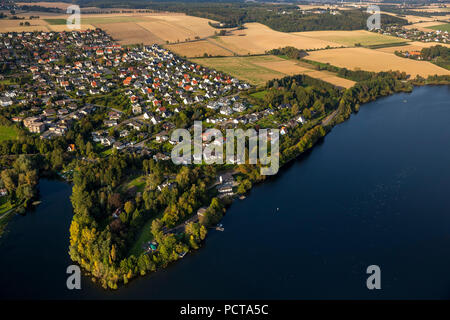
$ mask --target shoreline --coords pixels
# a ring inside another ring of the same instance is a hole
[[[278,178],[280,173],[281,172],[286,170],[297,161],[301,161],[313,152],[315,146],[323,144],[326,136],[331,132],[333,128],[341,123],[348,121],[353,113],[357,114],[359,110],[351,113],[350,116],[341,122],[335,123],[331,120],[331,126],[327,127],[325,135],[314,142],[312,146],[306,149],[299,155],[293,158],[289,159],[285,162],[280,164],[280,170],[274,176],[266,176],[262,181],[252,182],[252,188],[242,195],[235,194],[234,196],[228,198],[229,203],[225,205],[226,210],[223,216],[227,215],[228,208],[237,200],[243,200],[248,197],[253,188]],[[416,87],[431,86],[449,86],[450,83],[425,83],[421,84],[413,84],[412,90],[406,91],[395,92],[391,94],[377,97],[377,98],[371,101],[361,104],[361,107],[369,103],[377,101],[380,99],[390,97],[396,94],[408,93],[412,93]],[[127,285],[125,284],[120,284],[116,289],[102,287],[103,290],[110,291],[116,291]],[[154,271],[149,273],[150,274],[160,271],[180,260],[181,258],[170,263],[165,267],[158,268]],[[202,241],[202,245],[197,249],[188,251],[186,255],[192,252],[199,252],[207,240],[206,239]],[[93,276],[88,271],[85,276]],[[147,274],[136,278],[141,278],[147,276]],[[96,278],[95,284],[99,284]],[[243,195],[244,199],[240,199]]]

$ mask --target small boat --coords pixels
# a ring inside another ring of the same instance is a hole
[[[239,197],[240,200],[244,200],[246,197],[243,195]]]
[[[216,230],[219,231],[224,231],[224,228],[222,224],[218,224],[216,227]]]
[[[279,211],[279,208],[277,206],[276,211]]]

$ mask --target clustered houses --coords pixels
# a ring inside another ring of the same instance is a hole
[[[64,135],[73,124],[97,110],[101,106],[86,101],[102,104],[101,110],[105,110],[101,124],[91,135],[93,142],[121,151],[129,148],[138,153],[152,153],[155,160],[169,160],[167,153],[170,134],[175,127],[177,115],[185,110],[192,112],[197,108],[202,108],[202,118],[206,123],[222,129],[249,126],[264,127],[266,117],[272,119],[270,125],[280,128],[282,134],[296,125],[303,124],[304,120],[277,117],[274,111],[285,109],[288,105],[282,105],[257,111],[239,96],[239,91],[250,89],[249,85],[237,79],[180,58],[169,51],[156,45],[123,48],[112,41],[110,37],[100,29],[83,31],[61,32],[46,32],[0,33],[0,67],[10,82],[0,97],[0,106],[11,110],[11,120],[22,123],[30,132],[37,134],[43,139]],[[11,75],[20,76],[20,81],[11,80]]]
[[[0,67],[12,74],[23,76],[23,80],[10,85],[0,98],[0,107],[21,106],[20,114],[12,114],[11,118],[17,122],[21,122],[31,133],[38,133],[45,139],[64,134],[74,122],[81,119],[96,109],[97,105],[84,103],[88,99],[98,97],[97,101],[104,101],[108,106],[115,107],[105,117],[102,128],[92,134],[92,139],[106,146],[112,146],[119,150],[134,145],[127,137],[132,133],[138,133],[138,142],[148,138],[148,127],[159,125],[165,133],[175,127],[171,118],[184,109],[200,107],[216,102],[220,109],[216,113],[228,116],[233,113],[245,111],[248,106],[235,94],[239,91],[249,89],[249,85],[229,76],[182,59],[170,52],[156,45],[124,48],[113,42],[109,36],[100,29],[85,31],[0,33]],[[165,142],[167,134],[160,133],[158,140]],[[110,132],[116,129],[120,133],[111,137]]]
[[[9,90],[0,97],[1,106],[5,107],[18,104],[21,108],[20,114],[11,116],[13,121],[20,122],[32,133],[39,133],[41,138],[46,139],[65,134],[74,121],[80,120],[95,110],[95,106],[81,105],[74,93],[89,85],[104,68],[103,63],[96,58],[95,54],[96,48],[102,47],[107,52],[113,52],[113,50],[120,50],[120,46],[115,45],[105,33],[99,30],[81,32],[17,33],[8,33],[0,34],[0,64],[3,70],[20,76],[17,84],[9,85]],[[100,84],[108,81],[97,79]]]
[[[214,70],[208,69],[181,59],[170,52],[157,46],[157,45],[143,47],[143,49],[135,48],[128,51],[123,58],[129,67],[120,69],[119,76],[122,81],[122,85],[126,88],[125,93],[129,98],[132,112],[136,116],[141,115],[155,125],[172,116],[188,106],[202,104],[208,100],[213,100],[237,90],[244,90],[250,88],[249,84],[242,83],[237,79],[226,76]]]
[[[450,43],[450,36],[448,31],[443,31],[439,30],[433,31],[431,30],[427,32],[421,31],[417,29],[407,29],[400,26],[385,26],[385,27],[376,31],[377,32],[384,35],[393,36],[415,41],[429,42],[444,43]]]

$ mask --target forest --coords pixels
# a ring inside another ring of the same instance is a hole
[[[421,57],[425,60],[431,61],[431,62],[448,70],[450,70],[450,48],[439,45],[427,48],[423,48],[421,51]]]

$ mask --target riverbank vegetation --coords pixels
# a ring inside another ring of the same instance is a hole
[[[71,198],[75,213],[70,229],[70,256],[105,287],[116,288],[119,283],[126,283],[132,278],[166,266],[171,262],[175,261],[188,252],[199,248],[207,233],[206,228],[220,220],[223,214],[223,205],[207,191],[207,187],[215,180],[215,172],[212,167],[204,166],[193,168],[176,166],[169,162],[157,162],[152,159],[141,158],[134,155],[117,155],[95,163],[81,165],[75,169],[73,193]],[[117,192],[124,184],[129,185],[127,176],[139,173],[146,184],[142,192],[133,186],[122,193]],[[208,206],[201,224],[191,217],[197,216],[197,210],[202,206]],[[148,250],[150,240],[156,241],[157,250]],[[185,228],[184,233],[172,233],[170,229]],[[184,222],[191,219],[186,226]]]
[[[13,213],[24,213],[26,209],[32,205],[32,200],[36,198],[38,192],[37,187],[39,166],[37,162],[33,157],[24,155],[19,155],[16,160],[12,161],[11,165],[0,172],[0,204],[0,234],[3,232],[8,220]],[[2,161],[2,165],[6,162]]]
[[[132,154],[118,154],[91,162],[78,162],[74,177],[73,193],[71,198],[75,213],[70,229],[70,256],[104,287],[115,289],[121,284],[126,284],[134,277],[152,272],[182,258],[189,251],[198,249],[206,237],[208,227],[217,224],[221,219],[229,200],[218,200],[215,189],[210,188],[224,167],[220,165],[202,165],[176,166],[170,161],[156,161],[149,157]],[[285,164],[309,150],[331,130],[333,126],[349,118],[352,112],[357,112],[362,104],[390,94],[412,90],[411,83],[406,80],[406,74],[398,72],[386,72],[378,73],[344,70],[346,77],[360,80],[350,89],[341,89],[322,81],[303,75],[291,76],[269,81],[264,88],[242,94],[256,106],[255,112],[268,108],[277,112],[271,117],[272,121],[284,121],[301,117],[305,120],[303,125],[288,125],[285,134],[280,137],[280,165]],[[245,164],[233,166],[237,182],[236,194],[242,195],[250,191],[253,185],[264,181],[267,177],[260,174],[260,165]],[[202,216],[196,214],[202,207]],[[243,129],[252,127],[246,124]]]

